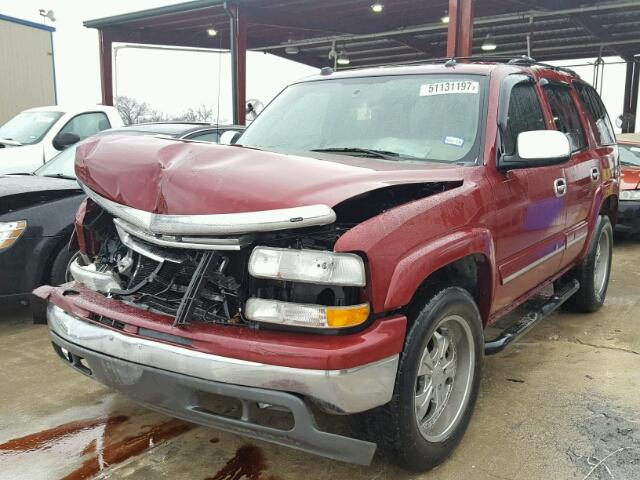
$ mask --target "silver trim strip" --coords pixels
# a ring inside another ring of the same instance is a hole
[[[141,244],[136,241],[133,233],[125,226],[125,222],[115,217],[113,221],[120,239],[123,244],[132,250],[157,262],[164,262],[165,260],[174,263],[181,263],[187,257],[180,258],[167,252],[160,252],[157,248]]]
[[[586,232],[585,232],[580,235],[573,238],[572,240],[568,241],[566,247],[567,249],[574,245],[582,240],[587,237],[588,233]]]
[[[502,281],[503,285],[508,283],[512,281],[536,267],[560,253],[564,252],[565,248],[566,247],[562,246],[561,247],[550,253],[542,257],[523,268],[506,277]]]
[[[346,413],[361,412],[387,403],[392,397],[398,363],[398,355],[394,355],[376,362],[344,370],[317,370],[293,368],[241,360],[209,354],[129,335],[91,323],[67,313],[57,306],[49,304],[47,308],[47,317],[51,335],[54,339],[56,335],[71,343],[96,352],[130,362],[213,381],[297,393],[331,404]]]
[[[282,209],[240,213],[201,215],[165,215],[151,213],[116,203],[101,196],[94,192],[85,185],[80,184],[87,196],[111,214],[153,234],[182,235],[205,235],[216,234],[220,235],[275,231],[280,230],[330,224],[336,221],[336,215],[332,208],[321,204]]]
[[[245,236],[239,238],[227,239],[220,239],[210,238],[206,239],[208,243],[194,242],[192,237],[172,237],[176,240],[170,240],[164,237],[153,235],[138,228],[130,224],[119,218],[114,218],[113,220],[119,235],[124,244],[141,254],[146,255],[145,253],[126,243],[122,235],[128,235],[158,246],[185,249],[216,250],[232,250],[236,251],[251,243],[251,237]]]

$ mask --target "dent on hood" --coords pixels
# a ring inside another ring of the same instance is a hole
[[[443,185],[462,181],[461,166],[429,166],[337,155],[310,156],[288,155],[245,148],[182,142],[151,137],[125,137],[111,135],[89,141],[78,147],[76,157],[76,174],[81,182],[96,193],[118,203],[151,213],[181,215],[238,213],[282,209],[321,204],[333,207],[365,193],[381,190],[378,194],[387,206],[431,194]],[[440,186],[423,189],[404,185],[435,184]]]

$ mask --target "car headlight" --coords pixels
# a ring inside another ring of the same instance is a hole
[[[620,193],[620,199],[623,200],[640,200],[640,190],[622,190]]]
[[[7,248],[14,244],[23,233],[27,226],[27,223],[24,219],[19,221],[5,222],[0,222],[0,250]]]
[[[313,250],[263,247],[255,247],[249,261],[249,272],[253,277],[292,281],[307,283],[362,287],[366,285],[365,267],[362,258],[355,254]]]
[[[303,327],[322,328],[343,328],[358,325],[366,321],[369,316],[369,305],[365,303],[360,305],[335,307],[331,306],[311,305],[255,298],[251,298],[245,303],[245,317],[255,321]]]

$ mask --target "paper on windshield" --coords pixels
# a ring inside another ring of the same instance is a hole
[[[479,83],[476,81],[463,80],[459,81],[449,81],[426,84],[421,85],[420,90],[420,96],[428,96],[448,94],[478,94],[479,90]]]

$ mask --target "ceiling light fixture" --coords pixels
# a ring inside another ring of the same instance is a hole
[[[350,63],[350,59],[346,52],[343,49],[337,56],[337,57],[336,61],[338,65],[349,65]]]
[[[497,45],[494,39],[491,34],[487,34],[480,48],[484,51],[492,51],[496,50],[497,46]]]
[[[218,31],[213,28],[210,28],[206,31],[208,35],[212,37],[217,35],[218,33]]]
[[[384,9],[384,5],[382,3],[378,2],[377,2],[375,3],[374,3],[370,6],[371,10],[375,13],[381,13],[383,10]]]
[[[294,41],[290,38],[287,43],[290,44],[285,47],[285,53],[289,55],[295,55],[299,53],[299,49],[298,46],[294,45],[289,45]]]

